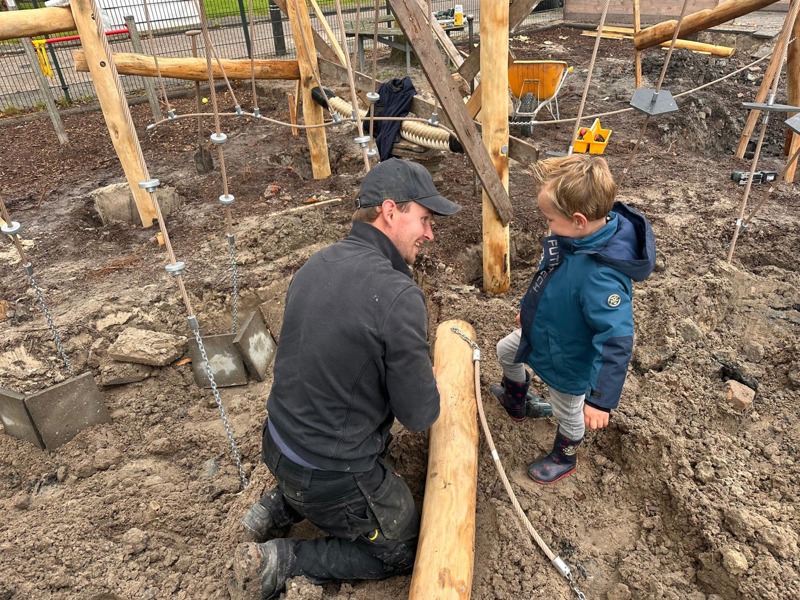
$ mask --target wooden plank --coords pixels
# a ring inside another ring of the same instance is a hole
[[[430,29],[424,21],[415,0],[392,0],[391,7],[404,33],[419,59],[424,72],[452,125],[481,182],[504,225],[512,219],[513,211],[509,197],[481,141],[473,120],[468,115],[460,94],[435,45]]]
[[[482,27],[485,33],[481,36],[483,49],[481,55],[482,90],[481,97],[482,106],[483,142],[504,189],[508,190],[508,156],[504,149],[508,143],[509,132],[508,113],[508,70],[497,67],[509,58],[509,7],[507,3],[494,0],[481,0],[480,5]],[[501,222],[492,207],[490,198],[484,189],[483,196],[482,227],[483,235],[483,291],[495,294],[508,292],[510,286],[510,237],[508,224]]]
[[[509,136],[509,158],[527,166],[531,165],[539,160],[539,151],[537,147],[524,140],[511,136]],[[340,64],[324,59],[320,59],[319,63],[322,77],[327,81],[343,83],[347,80],[347,72]],[[434,111],[434,104],[416,95],[412,100],[411,113],[423,118],[429,118]],[[373,82],[372,78],[362,73],[354,71],[355,83],[359,89],[369,91],[373,89]],[[439,114],[439,118],[443,125],[452,128],[452,124],[446,114]],[[474,124],[479,131],[482,130],[480,124]]]
[[[157,218],[156,212],[150,195],[146,190],[139,188],[139,183],[150,179],[145,166],[140,158],[142,152],[125,96],[121,94],[122,87],[112,57],[107,55],[94,13],[96,6],[94,0],[71,0],[70,6],[77,31],[81,37],[81,41],[92,78],[111,140],[121,164],[135,202],[143,227],[150,227]]]
[[[680,29],[680,35],[684,37],[731,20],[773,4],[778,0],[727,0],[713,9],[696,12],[685,16]],[[636,49],[642,50],[672,39],[678,21],[670,20],[645,29],[634,36],[634,45]]]
[[[800,106],[800,49],[798,49],[798,43],[791,43],[788,49],[787,60],[787,104],[794,106]],[[789,130],[789,137],[790,141],[787,155],[792,156],[800,147],[800,135],[794,133]],[[785,177],[785,181],[790,182],[794,182],[797,165],[797,158],[792,163],[788,165]],[[794,20],[791,38],[797,40],[800,35],[800,15]],[[800,2],[800,0],[793,0],[796,2]],[[787,115],[788,118],[793,115]]]
[[[735,48],[720,46],[687,40],[675,40],[675,48],[686,49],[691,51],[723,57],[729,57],[734,54]],[[598,31],[585,31],[580,35],[584,36],[597,37],[599,34],[601,38],[608,39],[633,39],[633,36],[612,32],[606,33],[604,27],[604,31],[601,35]],[[663,48],[668,48],[672,42],[665,42],[658,45]]]
[[[0,12],[0,40],[5,40],[18,38],[33,37],[50,34],[72,31],[76,29],[74,18],[68,7],[47,7],[18,11]]]
[[[312,89],[317,86],[315,74],[318,70],[318,65],[316,51],[312,48],[306,47],[313,40],[310,18],[305,0],[287,0],[288,15],[297,52],[300,77],[303,116],[305,125],[320,125],[324,124],[323,109],[312,99]],[[310,152],[313,179],[323,179],[329,177],[331,173],[325,127],[312,127],[305,130]]]
[[[464,58],[455,46],[450,38],[439,23],[433,19],[433,32],[446,54],[457,68],[463,64]],[[431,16],[428,3],[424,0],[416,0],[418,7],[426,17],[426,20],[430,26]]]
[[[159,57],[158,66],[162,76],[176,79],[196,81],[208,81],[207,62],[205,58],[185,58]],[[255,59],[254,62],[255,78],[267,80],[300,80],[300,72],[297,60],[269,60]],[[157,73],[153,56],[133,53],[112,53],[119,74],[155,77]],[[250,59],[220,59],[226,76],[232,80],[250,80],[252,75]],[[84,72],[89,70],[83,50],[74,50],[73,57],[76,71]],[[215,78],[222,78],[223,74],[217,61],[212,61],[212,71]]]
[[[473,376],[472,351],[469,345],[451,329],[455,326],[471,339],[475,339],[475,331],[467,322],[449,319],[437,327],[434,355],[437,383],[441,391],[440,414],[430,431],[427,474],[418,548],[409,594],[409,600],[468,600],[471,594],[474,562],[475,517],[478,464],[478,430],[476,414],[477,404]]]
[[[344,52],[336,39],[335,35],[317,2],[317,0],[309,0],[312,8],[329,41],[330,45],[338,57],[341,64],[345,66],[346,62]]]

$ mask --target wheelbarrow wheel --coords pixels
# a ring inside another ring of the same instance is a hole
[[[519,112],[526,113],[531,113],[533,110],[534,101],[535,99],[533,93],[528,93],[523,96],[520,105]],[[521,135],[525,137],[532,137],[533,133],[533,117],[521,117],[523,123],[520,128]]]

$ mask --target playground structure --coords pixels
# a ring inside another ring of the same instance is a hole
[[[496,131],[498,127],[502,129],[502,125],[497,123],[500,121],[499,116],[497,117],[497,122],[491,120],[494,116],[491,111],[492,111],[492,107],[489,96],[491,95],[491,90],[495,89],[492,80],[485,75],[482,81],[483,90],[482,109],[484,112],[484,120],[483,125],[484,131],[489,131],[493,129]],[[418,53],[423,61],[427,60],[429,63],[434,62],[433,45],[425,46],[422,44]],[[502,150],[502,144],[495,153],[491,153],[490,156],[493,160],[496,159],[500,162],[502,167],[503,161],[506,160],[505,165],[507,169],[507,155],[511,152],[505,153]],[[419,16],[414,14],[409,9],[405,16],[407,22],[407,26],[412,29],[415,27],[420,27],[421,23],[414,18]],[[487,58],[487,60],[492,60],[491,48],[488,47],[487,41],[488,40],[484,39],[482,45],[482,52]],[[443,100],[441,105],[444,107],[446,115],[449,120],[454,120],[459,121],[460,116],[456,114],[458,111],[454,109],[454,115],[450,115],[447,110],[448,103],[447,105]],[[331,72],[342,74],[347,69],[342,65],[336,65],[333,63],[329,63],[333,66],[329,67]],[[507,124],[507,112],[504,106],[503,109],[499,111],[497,111],[499,115],[502,115],[502,121]],[[87,63],[91,69],[92,60],[97,60],[96,54],[94,59],[90,58],[90,52],[86,49]],[[301,73],[300,66],[304,60],[310,59],[310,57],[306,55],[305,59],[299,58],[297,62],[298,67],[298,73]],[[436,65],[429,64],[430,71],[435,75],[439,72]],[[449,90],[446,87],[439,91],[443,96],[448,97]],[[117,56],[106,56],[107,61],[108,60],[107,64],[110,64],[112,60],[116,61]],[[497,21],[502,22],[503,18],[508,16],[501,14],[495,15]],[[79,20],[84,21],[86,20],[84,13],[75,22],[77,26]],[[324,72],[325,67],[321,60],[319,67],[320,72]],[[461,126],[463,129],[468,130],[469,128],[469,123],[462,123]],[[490,14],[487,14],[491,11],[487,11],[487,13],[484,18],[484,19],[488,20],[492,18]],[[305,86],[313,87],[313,81],[302,84]],[[434,106],[428,106],[432,113],[438,107]],[[493,206],[488,205],[484,202],[486,208],[491,208],[489,209],[494,210]],[[502,177],[500,172],[503,169],[501,168],[497,169],[498,173],[498,177]],[[398,20],[402,23],[404,18],[398,16]],[[274,72],[268,69],[264,72],[271,74]],[[426,28],[423,25],[420,30],[425,32]],[[311,119],[316,118],[312,115],[306,117]],[[312,142],[309,140],[309,146],[312,147]],[[490,174],[486,174],[486,178],[490,178]],[[507,38],[506,40],[506,54],[507,52]],[[286,79],[293,79],[293,77],[286,77]],[[106,110],[106,106],[104,104],[104,114]],[[503,185],[507,185],[507,181],[505,181]],[[494,71],[500,71],[502,70],[494,69]],[[124,97],[122,100],[122,104],[124,104]],[[112,132],[112,139],[114,139],[114,135]],[[400,10],[401,14],[403,10],[402,7]],[[119,61],[118,68],[122,61]],[[122,161],[123,157],[121,155],[120,160]],[[469,585],[466,585],[466,588],[469,589]],[[134,189],[133,184],[130,188]],[[84,23],[84,29],[87,25]],[[502,137],[500,137],[499,140],[502,141]],[[502,48],[502,44],[500,44],[501,50]],[[478,150],[474,150],[474,152],[478,152]],[[187,60],[185,59],[177,59],[180,60]],[[489,198],[490,203],[492,198]],[[490,68],[489,71],[493,71]],[[188,76],[187,79],[191,79]],[[137,183],[141,183],[141,179],[140,181]],[[488,211],[484,211],[485,214]],[[306,102],[304,102],[305,107]],[[525,142],[520,142],[523,144]],[[419,106],[419,102],[417,105]]]

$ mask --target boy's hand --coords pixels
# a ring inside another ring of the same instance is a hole
[[[515,321],[518,328],[522,327],[521,326],[521,313],[518,313],[515,318]]]
[[[604,428],[609,424],[609,413],[594,408],[587,404],[584,404],[584,419],[586,428],[592,430]]]

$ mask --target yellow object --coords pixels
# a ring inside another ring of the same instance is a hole
[[[579,129],[576,139],[573,142],[573,151],[577,153],[584,153],[588,151],[591,154],[603,154],[611,134],[613,130],[607,129],[602,129],[599,119],[595,119],[591,127]]]
[[[33,45],[37,55],[42,72],[46,76],[52,78],[54,75],[48,59],[45,46],[46,44],[46,40],[32,40]]]
[[[509,87],[514,98],[514,117],[531,117],[534,121],[540,109],[547,107],[552,116],[556,119],[560,118],[557,96],[567,76],[574,68],[563,61],[546,61],[524,60],[513,62],[508,68]],[[532,94],[536,102],[531,111],[524,111],[521,106],[523,98],[528,94]]]
[[[379,534],[379,530],[377,529],[375,529],[374,533],[368,537],[369,541],[373,541],[377,538]]]
[[[463,20],[464,16],[463,11],[463,5],[457,3],[454,7],[454,20],[453,24],[455,27],[459,27],[463,26]]]
[[[208,99],[204,97],[203,99],[202,97],[202,102],[203,104],[207,104],[208,103]]]

